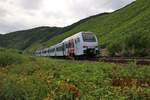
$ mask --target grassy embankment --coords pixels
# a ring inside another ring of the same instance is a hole
[[[111,99],[118,100],[131,99],[131,100],[135,99],[137,100],[150,99],[150,78],[149,80],[150,74],[150,66],[138,66],[133,63],[126,65],[122,65],[110,64],[102,62],[77,61],[52,59],[46,58],[34,57],[26,55],[22,55],[18,53],[18,51],[11,50],[7,50],[1,49],[0,52],[0,98],[3,100],[21,100],[19,99],[26,100],[37,100],[46,99],[44,100],[53,99],[63,99],[68,100],[78,98],[89,100],[96,99],[100,98],[105,100]]]

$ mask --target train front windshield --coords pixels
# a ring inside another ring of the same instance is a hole
[[[96,42],[96,38],[94,34],[92,33],[82,33],[83,41],[86,42]]]

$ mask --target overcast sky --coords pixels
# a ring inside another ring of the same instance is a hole
[[[87,17],[93,15],[98,14],[104,12],[111,12],[117,9],[121,8],[130,3],[134,1],[135,0],[0,0],[0,33],[2,34],[13,31],[27,29],[40,26],[57,26],[61,27],[69,25],[79,20]]]

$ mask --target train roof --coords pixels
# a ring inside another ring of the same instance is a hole
[[[89,31],[85,32],[79,32],[63,40],[62,42],[68,41],[70,38],[74,38],[78,36],[81,36],[82,33],[94,33],[92,32]]]
[[[79,32],[63,40],[63,42],[67,41],[71,38],[73,38],[81,35],[82,32]]]

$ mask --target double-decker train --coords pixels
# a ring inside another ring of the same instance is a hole
[[[93,56],[93,57],[98,55],[99,53],[98,40],[96,36],[93,32],[81,32],[77,33],[65,39],[61,42],[55,45],[51,46],[47,48],[41,49],[36,50],[35,53],[36,56],[40,56],[57,57],[67,57],[72,56],[70,57],[79,56]]]

